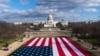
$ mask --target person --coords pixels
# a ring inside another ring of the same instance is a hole
[[[24,35],[23,33],[23,37],[26,37],[25,33]]]
[[[96,44],[92,44],[92,50],[97,50],[97,48]]]
[[[19,42],[23,42],[23,37],[21,37],[19,41]]]
[[[4,52],[5,51],[10,50],[8,48],[9,44],[7,42],[3,47]]]

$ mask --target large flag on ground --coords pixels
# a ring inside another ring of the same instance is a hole
[[[12,54],[10,55],[13,56],[90,56],[90,54],[84,50],[70,39],[69,37],[59,37],[53,38],[55,37],[50,37],[48,38],[33,38],[26,43],[20,48]]]

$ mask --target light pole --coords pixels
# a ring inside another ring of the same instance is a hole
[[[29,38],[30,37],[29,34],[29,29],[27,27],[27,37]]]

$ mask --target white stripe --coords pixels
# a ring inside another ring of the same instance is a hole
[[[51,38],[46,38],[46,40],[44,46],[48,46],[49,44],[49,39]]]
[[[35,38],[32,42],[28,44],[28,46],[32,46],[38,39],[39,38]]]
[[[68,56],[73,56],[71,54],[66,47],[60,38],[57,38],[61,46],[62,50],[63,50],[65,55]]]
[[[55,40],[56,39],[52,38],[52,44],[53,52],[53,56],[59,56],[58,50],[56,44]]]
[[[75,53],[79,56],[86,56],[78,50],[74,45],[67,40],[68,39],[63,38],[63,39],[72,49],[72,51],[73,49]]]
[[[44,38],[40,38],[39,42],[36,44],[36,46],[40,46],[43,41]]]

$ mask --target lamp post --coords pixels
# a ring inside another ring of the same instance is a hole
[[[27,35],[28,39],[30,37],[29,34],[29,29],[27,27],[27,33],[28,31]]]

